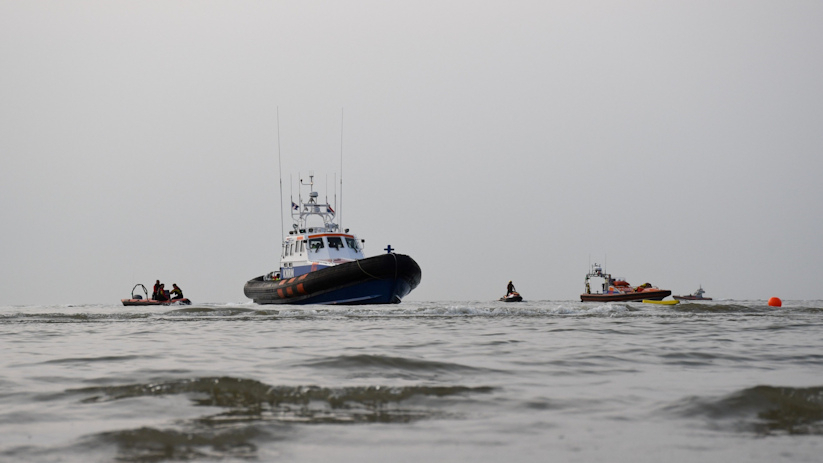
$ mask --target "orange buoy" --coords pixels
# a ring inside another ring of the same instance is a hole
[[[768,301],[768,305],[771,306],[776,307],[780,307],[782,306],[782,302],[780,298],[776,297],[771,297]]]

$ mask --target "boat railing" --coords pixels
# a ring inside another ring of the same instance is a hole
[[[336,258],[332,259],[327,259],[313,260],[312,262],[323,264],[327,264],[331,265],[334,264],[338,264],[355,261],[357,259],[339,258]]]

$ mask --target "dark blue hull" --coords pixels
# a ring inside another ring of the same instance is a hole
[[[248,281],[244,287],[244,294],[258,304],[338,304],[349,305],[398,303],[419,284],[421,277],[420,268],[411,257],[400,254],[385,254],[318,270],[289,279],[275,281],[267,280],[262,276]]]
[[[349,305],[372,304],[388,304],[399,303],[405,295],[410,292],[410,288],[401,281],[396,282],[388,280],[366,282],[316,295],[313,295],[295,302],[295,304],[332,304]]]

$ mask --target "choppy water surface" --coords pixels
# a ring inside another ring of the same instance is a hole
[[[510,461],[819,461],[823,450],[823,301],[788,301],[781,309],[750,301],[698,302],[665,307],[634,303],[595,304],[566,301],[539,301],[514,304],[491,302],[436,302],[364,307],[278,307],[247,304],[152,308],[99,306],[0,307],[0,461],[65,462],[108,461],[145,462],[204,460],[237,461]]]

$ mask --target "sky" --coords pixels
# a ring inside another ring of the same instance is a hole
[[[411,1],[0,1],[0,305],[120,303],[137,283],[177,283],[193,302],[245,302],[243,283],[278,267],[282,229],[291,227],[289,216],[281,225],[280,178],[286,206],[298,180],[313,172],[321,196],[337,197],[344,227],[366,240],[366,255],[382,253],[387,244],[420,263],[423,280],[406,301],[495,301],[511,279],[526,300],[578,300],[589,264],[601,263],[612,275],[686,294],[702,285],[708,296],[721,299],[821,299],[823,207],[823,1]]]

